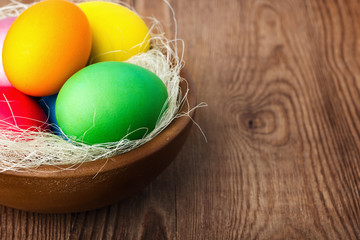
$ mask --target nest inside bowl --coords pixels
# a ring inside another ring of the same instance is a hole
[[[156,136],[172,122],[176,118],[185,116],[189,116],[189,112],[185,113],[178,112],[182,104],[186,104],[187,92],[180,92],[179,84],[182,79],[180,75],[180,71],[183,67],[183,42],[175,37],[175,39],[171,39],[166,38],[160,23],[155,19],[151,17],[152,23],[150,28],[151,40],[151,47],[146,53],[140,54],[129,59],[128,62],[141,66],[155,73],[164,83],[168,91],[168,108],[156,125],[155,129],[149,133],[144,138],[137,140],[131,140],[123,139],[118,142],[114,142],[92,145],[71,142],[49,132],[20,130],[17,126],[13,126],[17,132],[15,139],[14,132],[8,130],[0,129],[0,172],[9,170],[16,171],[37,171],[38,166],[49,165],[59,166],[59,170],[75,168],[84,162],[92,161],[117,155],[130,151],[148,142]],[[8,5],[0,8],[0,18],[12,16],[17,16],[23,11],[31,5],[13,1]],[[71,165],[71,167],[63,168],[62,165]]]

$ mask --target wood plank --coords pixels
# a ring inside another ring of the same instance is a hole
[[[188,207],[191,201],[178,201],[178,234],[186,239],[298,238],[319,239],[356,238],[359,234],[359,140],[358,136],[359,88],[357,56],[353,53],[358,43],[356,25],[359,21],[359,6],[353,6],[356,2],[308,1],[206,1],[178,2],[176,7],[181,28],[180,34],[188,45],[187,65],[198,82],[200,99],[207,101],[210,107],[198,117],[208,136],[209,143],[206,147],[197,139],[191,139],[196,147],[196,162],[186,167],[194,180],[186,185],[191,191],[182,190],[182,181],[178,185],[178,190],[191,195],[189,199],[195,199],[189,214]]]

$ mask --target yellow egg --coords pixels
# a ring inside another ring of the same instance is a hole
[[[14,87],[26,94],[34,96],[45,96],[57,93],[68,78],[86,65],[91,51],[91,31],[89,23],[86,16],[76,4],[63,0],[46,0],[33,5],[23,12],[14,22],[10,28],[6,36],[3,48],[3,64],[5,72],[9,80]]]
[[[90,65],[92,63],[107,61],[124,61],[137,54],[145,52],[149,49],[150,41],[150,36],[149,31],[145,23],[136,13],[125,7],[114,3],[98,1],[92,1],[88,2],[85,2],[78,5],[86,15],[90,23],[93,38],[93,42],[91,54],[89,61]]]

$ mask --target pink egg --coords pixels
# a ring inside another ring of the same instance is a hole
[[[0,22],[0,52],[2,53],[3,46],[5,38],[6,35],[10,27],[16,18],[17,17],[6,17],[8,18],[1,19]],[[6,75],[5,75],[3,66],[2,57],[0,59],[0,86],[12,86],[10,82],[8,80]]]

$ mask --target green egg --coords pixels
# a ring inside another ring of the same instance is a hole
[[[71,139],[89,144],[93,144],[109,142],[115,142],[125,138],[132,140],[141,138],[154,129],[157,122],[166,108],[168,96],[166,87],[159,77],[146,69],[133,64],[121,62],[101,62],[83,68],[68,79],[59,92],[56,102],[55,111],[58,124],[66,135]]]

